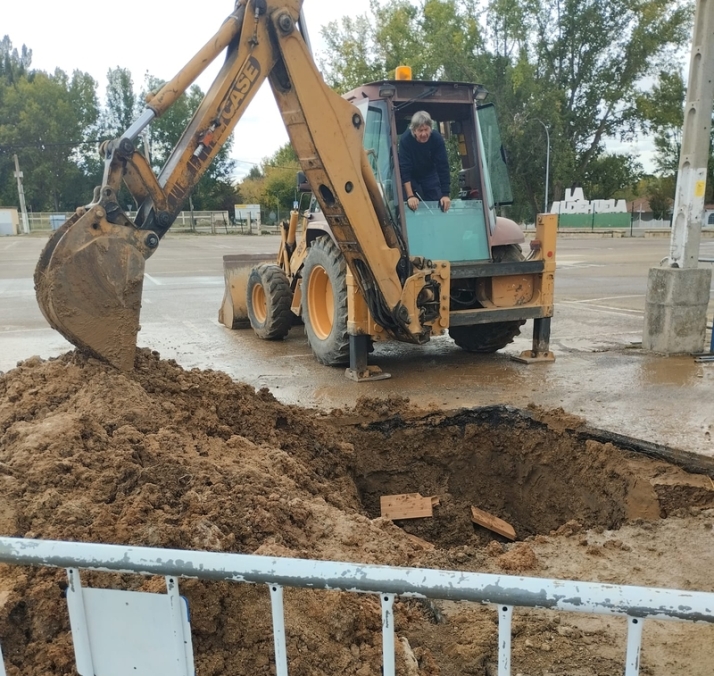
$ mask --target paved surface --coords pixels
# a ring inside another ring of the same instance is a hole
[[[621,239],[559,238],[556,283],[556,314],[553,320],[551,346],[557,357],[556,363],[525,366],[508,358],[530,347],[531,322],[512,346],[495,355],[478,356],[464,353],[445,336],[422,348],[399,344],[378,345],[371,360],[393,377],[383,382],[354,384],[344,378],[343,370],[321,366],[313,360],[300,326],[293,329],[286,340],[275,344],[258,340],[251,331],[230,331],[216,321],[223,293],[222,255],[276,251],[278,237],[206,236],[172,235],[164,239],[157,254],[147,262],[140,344],[159,351],[163,358],[173,358],[186,368],[212,368],[259,387],[267,386],[283,402],[326,408],[353,404],[358,396],[406,395],[416,404],[452,408],[498,404],[524,407],[531,403],[580,415],[596,427],[714,456],[714,363],[696,364],[691,357],[666,357],[645,353],[635,345],[641,342],[648,270],[668,254],[669,239]],[[37,354],[44,358],[58,356],[72,347],[47,325],[35,302],[32,275],[46,238],[0,237],[0,372],[13,368],[16,362]],[[714,240],[703,240],[701,257],[714,258]],[[710,306],[707,324],[711,325],[714,302]]]

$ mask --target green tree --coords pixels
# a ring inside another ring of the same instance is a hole
[[[674,175],[678,168],[682,137],[682,132],[684,117],[685,85],[680,71],[660,71],[657,83],[652,87],[651,91],[643,93],[638,99],[637,103],[643,119],[643,126],[653,137],[656,150],[655,163],[659,173],[665,175]]]
[[[645,194],[648,199],[652,213],[656,219],[668,219],[671,215],[671,210],[673,206],[673,198],[675,187],[675,180],[673,176],[667,176],[665,177],[647,177],[645,188]]]
[[[139,108],[131,74],[128,69],[117,67],[108,71],[107,76],[106,105],[102,119],[103,133],[109,138],[115,138],[121,135],[132,123],[136,118],[139,112]]]
[[[273,155],[263,160],[259,166],[253,167],[248,175],[238,186],[241,195],[250,203],[258,203],[264,209],[277,212],[290,210],[296,197],[296,179],[300,166],[296,155],[292,146],[288,143],[279,148]]]
[[[602,154],[589,164],[584,174],[583,188],[586,196],[590,199],[600,199],[625,198],[627,190],[638,183],[643,174],[643,168],[640,162],[634,159],[630,154]]]
[[[151,153],[151,163],[157,173],[161,170],[176,147],[204,96],[198,85],[193,85],[159,118],[152,121],[149,130]],[[213,210],[224,209],[230,195],[234,194],[235,188],[233,184],[232,175],[236,162],[229,157],[232,144],[232,136],[222,147],[213,161],[194,189],[191,196],[195,208],[199,210]],[[145,85],[147,91],[156,91],[165,83],[153,76],[147,75]],[[235,204],[235,197],[229,200]]]
[[[296,196],[297,174],[300,168],[299,162],[292,146],[288,143],[279,148],[272,156],[262,162],[262,173],[264,174],[263,203],[266,208],[277,211],[291,209]]]
[[[260,174],[259,175],[247,176],[238,184],[237,189],[243,199],[237,203],[257,204],[264,205],[264,189],[265,177]]]
[[[0,42],[0,81],[10,85],[27,76],[31,65],[32,57],[32,51],[23,44],[20,51],[13,47],[9,36],[5,35]]]
[[[85,202],[88,188],[86,177],[81,167],[81,150],[95,135],[99,112],[95,82],[88,74],[75,71],[71,78],[58,68],[52,75],[38,71],[20,77],[10,85],[3,88],[0,112],[0,146],[6,149],[8,154],[16,152],[20,158],[24,175],[24,184],[27,203],[32,210],[71,210]],[[14,182],[3,175],[3,200],[8,199],[8,187]],[[16,195],[9,203],[16,204]]]
[[[486,85],[497,105],[504,142],[509,151],[516,204],[512,213],[517,217],[531,217],[542,202],[546,148],[544,133],[532,120],[538,119],[548,127],[551,139],[551,196],[561,198],[565,187],[574,182],[585,183],[605,150],[606,138],[632,139],[642,117],[637,105],[640,84],[670,62],[673,52],[688,40],[692,8],[680,0],[421,0],[413,3],[402,0],[372,0],[369,13],[355,19],[331,24],[322,32],[328,44],[323,63],[330,82],[343,92],[366,80],[387,77],[400,61],[413,67],[415,78],[473,81]]]

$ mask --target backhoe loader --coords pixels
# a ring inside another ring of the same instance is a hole
[[[128,372],[134,365],[145,261],[155,252],[191,192],[267,78],[314,200],[298,239],[298,214],[285,229],[277,262],[226,267],[227,290],[221,310],[222,322],[234,329],[246,316],[261,338],[284,338],[296,314],[302,316],[310,344],[318,360],[328,364],[349,363],[348,375],[358,380],[381,375],[366,363],[372,341],[388,338],[421,345],[446,331],[466,350],[491,351],[507,345],[527,318],[535,319],[533,349],[524,354],[526,359],[550,359],[549,340],[555,261],[555,222],[540,216],[530,259],[524,262],[518,244],[525,238],[514,222],[496,217],[505,169],[496,125],[482,122],[490,108],[477,109],[483,88],[465,83],[433,83],[399,80],[367,85],[342,98],[326,86],[312,58],[300,0],[240,0],[216,34],[175,77],[147,100],[147,108],[121,137],[101,145],[105,173],[91,203],[78,211],[50,237],[34,272],[38,303],[48,322],[74,345]],[[430,110],[462,160],[461,197],[447,214],[439,212],[436,204],[422,203],[414,213],[405,211],[395,146],[410,114],[419,109]],[[225,50],[225,63],[165,165],[157,176],[134,144],[151,120],[163,114],[209,64]],[[122,180],[138,205],[136,219],[130,220],[116,201]]]

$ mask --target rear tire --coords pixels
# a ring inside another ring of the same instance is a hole
[[[279,266],[272,264],[263,264],[252,269],[247,283],[247,311],[251,326],[259,338],[266,340],[282,340],[288,333],[292,325],[292,293],[289,281],[283,270]]]
[[[332,366],[348,364],[350,355],[347,327],[348,318],[346,277],[347,273],[346,261],[330,237],[319,237],[310,247],[302,270],[302,317],[309,344],[317,361],[323,364]]]
[[[459,347],[469,352],[480,353],[493,353],[511,343],[520,333],[520,327],[525,323],[525,319],[516,321],[501,322],[449,328],[449,335]],[[512,262],[526,260],[518,244],[507,245],[494,247],[492,253],[494,262]]]

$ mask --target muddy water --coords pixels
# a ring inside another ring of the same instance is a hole
[[[150,259],[144,289],[139,344],[161,352],[162,357],[176,359],[183,367],[222,370],[237,380],[259,387],[268,386],[280,401],[324,408],[354,404],[359,395],[384,396],[395,393],[409,396],[415,404],[445,408],[507,404],[522,407],[532,404],[563,409],[581,416],[595,426],[714,456],[714,364],[696,364],[688,357],[662,358],[631,347],[641,341],[647,269],[667,254],[667,241],[560,239],[555,313],[550,344],[557,357],[555,364],[527,366],[511,363],[508,357],[530,347],[530,321],[519,338],[501,354],[485,356],[466,355],[447,338],[439,338],[423,348],[400,345],[378,345],[371,361],[393,375],[392,380],[356,385],[346,382],[340,369],[321,367],[311,356],[301,327],[296,327],[282,343],[264,343],[248,331],[230,331],[216,321],[223,293],[222,254],[261,253],[278,249],[276,237],[169,237],[162,242],[160,252]],[[44,241],[11,237],[8,251],[0,251],[0,325],[0,371],[6,371],[31,355],[56,356],[72,348],[48,328],[34,302],[31,275]]]

